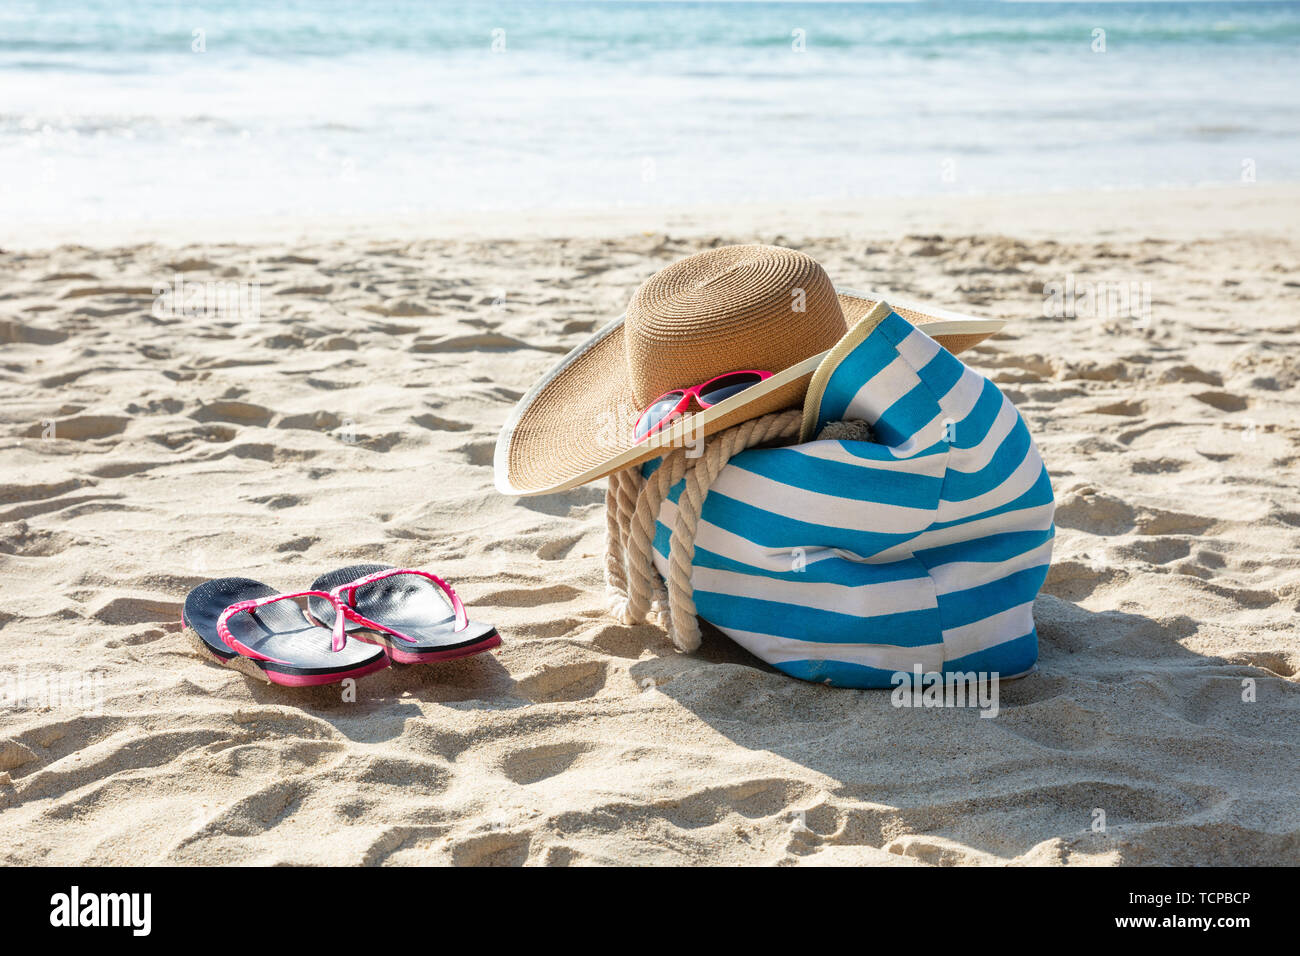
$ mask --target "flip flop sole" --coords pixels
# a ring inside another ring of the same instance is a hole
[[[337,683],[349,678],[355,679],[388,667],[390,662],[382,655],[369,664],[343,671],[331,670],[323,672],[314,672],[310,669],[294,668],[275,662],[263,662],[235,653],[225,656],[213,650],[199,631],[189,625],[182,615],[183,634],[200,656],[262,682],[294,687],[323,685]]]
[[[477,654],[502,645],[502,639],[494,627],[487,626],[487,632],[473,639],[457,645],[451,645],[439,650],[421,651],[411,650],[405,643],[384,633],[366,630],[359,631],[351,635],[355,639],[383,647],[394,662],[405,664],[428,663],[452,660]]]
[[[454,630],[455,617],[442,594],[431,582],[414,575],[404,575],[372,583],[356,593],[356,610],[365,617],[412,637],[415,641],[406,641],[383,632],[364,628],[351,621],[346,622],[349,636],[383,647],[394,662],[408,664],[440,662],[469,656],[501,646],[502,640],[494,625],[472,621],[461,631]],[[325,591],[392,567],[384,564],[361,564],[336,570],[321,576],[312,584],[312,590]],[[332,626],[335,611],[329,603],[318,598],[309,598],[308,605],[311,618],[323,626]]]
[[[357,678],[389,666],[388,658],[359,645],[347,646],[336,655],[330,649],[330,633],[313,625],[293,601],[278,602],[258,609],[258,621],[248,615],[235,615],[228,626],[239,641],[271,656],[302,657],[302,664],[287,663],[282,660],[262,660],[241,654],[224,643],[216,629],[216,622],[224,608],[236,602],[270,596],[278,592],[259,582],[245,578],[224,578],[205,582],[188,594],[182,612],[182,622],[187,638],[201,655],[255,679],[284,686],[318,686]]]

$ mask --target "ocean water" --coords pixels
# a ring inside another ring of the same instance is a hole
[[[830,200],[893,195],[1014,192],[1300,180],[1300,2],[999,3],[955,0],[910,3],[598,2],[438,2],[434,0],[231,0],[202,4],[157,0],[3,0],[0,4],[0,224],[176,221],[295,215],[375,217],[459,211]]]

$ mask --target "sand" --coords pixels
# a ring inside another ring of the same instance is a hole
[[[195,227],[151,245],[125,235],[87,248],[29,236],[0,254],[0,860],[6,863],[903,864],[1300,863],[1300,627],[1300,234],[1300,191],[1259,186],[1236,190],[882,203],[877,209],[614,214],[516,229],[500,217],[453,235],[449,226],[344,228],[233,244]],[[965,356],[1018,403],[1050,468],[1058,501],[1056,561],[1036,607],[1042,653],[1037,673],[1003,686],[996,719],[969,709],[894,709],[887,692],[828,689],[787,679],[708,629],[701,652],[679,655],[654,626],[622,627],[603,612],[603,483],[547,498],[510,500],[492,489],[494,437],[516,399],[555,359],[620,310],[637,284],[665,263],[718,242],[779,241],[815,255],[838,282],[1013,320],[1006,331]],[[184,641],[178,614],[185,592],[208,576],[246,575],[287,590],[341,564],[374,560],[437,570],[505,637],[499,650],[460,662],[390,669],[361,679],[352,702],[337,689],[272,687],[202,659]],[[154,286],[184,280],[258,283],[260,317],[193,317],[155,309]],[[1070,278],[1134,288],[1136,307],[1045,316],[1045,290],[1069,288]]]

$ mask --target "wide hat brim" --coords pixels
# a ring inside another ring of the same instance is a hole
[[[639,411],[629,379],[621,315],[571,352],[520,399],[499,436],[495,452],[495,485],[504,495],[531,496],[564,491],[663,455],[669,449],[692,445],[704,437],[766,414],[801,405],[811,379],[826,352],[816,355],[769,378],[708,409],[697,410],[638,444],[632,432]],[[1002,329],[1005,320],[978,318],[888,297],[888,306],[955,355]],[[852,327],[886,297],[872,292],[836,289],[847,327]]]

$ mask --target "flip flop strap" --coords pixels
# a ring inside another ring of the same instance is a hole
[[[455,614],[455,632],[468,628],[468,615],[463,603],[452,587],[436,575],[416,569],[393,569],[382,570],[333,588],[330,592],[336,607],[342,607],[351,619],[363,625],[395,636],[410,643],[416,643],[415,640],[395,630],[365,618],[353,611],[349,606],[355,598],[355,591],[361,587],[396,575],[411,574],[423,577],[431,581],[441,590],[448,600]],[[348,596],[345,600],[342,595],[346,591]]]
[[[364,624],[366,620],[348,608],[335,596],[328,592],[308,590],[298,592],[279,594],[234,603],[224,609],[218,619],[216,627],[219,636],[231,649],[250,657],[289,665],[293,662],[280,660],[251,650],[234,638],[228,627],[228,620],[237,613],[250,612],[255,609],[278,601],[303,597],[320,597],[330,602],[336,609],[331,645],[333,652],[341,651],[346,643],[345,617]]]

